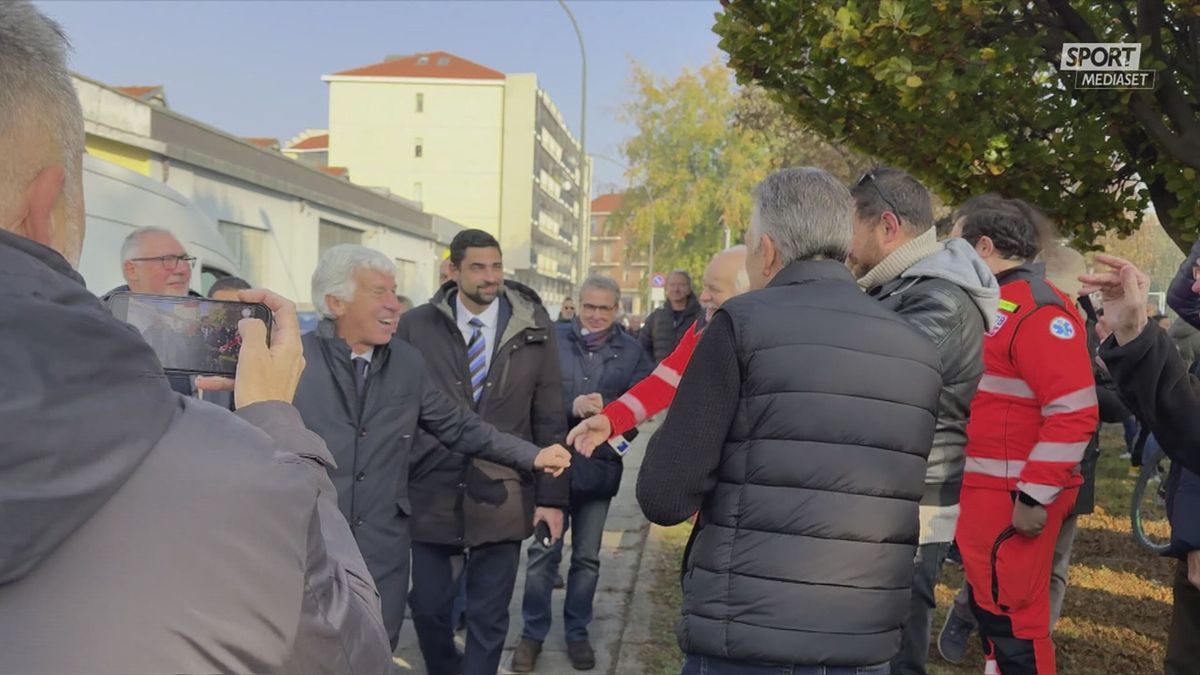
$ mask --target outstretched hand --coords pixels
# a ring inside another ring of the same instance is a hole
[[[1118,257],[1105,254],[1096,254],[1095,263],[1106,266],[1110,270],[1081,276],[1079,280],[1084,284],[1080,294],[1100,292],[1103,300],[1104,315],[1101,319],[1102,330],[1113,332],[1119,344],[1125,344],[1137,337],[1145,327],[1148,321],[1145,311],[1149,295],[1150,278],[1129,261]]]

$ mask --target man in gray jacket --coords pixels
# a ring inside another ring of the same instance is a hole
[[[998,311],[999,285],[990,271],[968,243],[955,237],[940,244],[937,240],[929,192],[918,180],[898,169],[877,167],[863,175],[851,190],[854,201],[854,236],[849,259],[860,286],[885,307],[898,313],[936,346],[941,367],[942,383],[937,422],[925,476],[925,491],[920,503],[921,531],[915,564],[910,608],[899,653],[892,662],[892,675],[924,675],[939,571],[954,538],[965,456],[966,426],[970,403],[983,373],[983,334],[994,325]]]
[[[135,330],[111,317],[75,272],[85,228],[82,187],[83,119],[65,62],[65,42],[60,29],[25,1],[0,3],[0,194],[0,488],[0,673],[387,672],[390,658],[375,589],[336,504],[324,467],[333,463],[321,440],[304,429],[290,401],[303,361],[294,306],[266,291],[250,292],[242,300],[265,303],[275,312],[276,330],[269,350],[261,321],[243,323],[245,343],[237,379],[238,414],[172,392],[157,359]]]
[[[338,503],[353,532],[381,594],[384,620],[393,649],[398,642],[408,591],[411,541],[409,519],[413,512],[409,494],[410,461],[418,428],[428,433],[452,451],[532,473],[535,468],[560,473],[569,463],[570,454],[558,444],[542,450],[519,438],[499,432],[473,412],[462,408],[439,388],[420,351],[394,336],[400,306],[396,296],[395,265],[387,255],[365,247],[346,244],[330,248],[321,257],[312,279],[313,303],[324,318],[314,332],[302,336],[307,363],[295,398],[305,424],[325,440],[337,464],[330,472],[338,493]]]
[[[883,672],[899,648],[901,628],[907,613],[926,461],[934,432],[941,379],[935,347],[903,319],[859,291],[844,263],[851,243],[850,196],[846,188],[822,170],[801,167],[773,173],[757,187],[747,240],[747,269],[752,291],[723,303],[698,343],[664,424],[651,440],[637,482],[637,500],[650,521],[673,525],[700,511],[684,560],[683,613],[677,632],[686,659],[683,673],[734,674],[777,673],[782,665],[798,675]]]

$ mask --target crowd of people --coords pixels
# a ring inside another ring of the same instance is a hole
[[[635,337],[620,320],[621,291],[614,279],[592,275],[553,321],[536,292],[505,276],[501,244],[486,231],[465,229],[454,238],[435,297],[417,307],[398,293],[393,260],[365,246],[339,245],[322,252],[310,289],[321,322],[302,336],[292,302],[233,277],[216,283],[210,297],[267,305],[275,325],[242,319],[236,378],[167,374],[144,338],[111,315],[75,272],[85,231],[81,171],[84,121],[66,66],[64,34],[26,1],[0,4],[0,148],[0,355],[0,672],[387,672],[409,608],[426,668],[435,675],[491,675],[500,669],[523,547],[527,550],[521,636],[509,668],[534,673],[553,621],[552,590],[562,585],[567,658],[580,671],[597,665],[589,634],[607,512],[621,482],[628,438],[640,423],[666,410],[636,479],[636,498],[647,519],[664,525],[695,519],[681,571],[683,673],[925,673],[940,569],[954,555],[967,577],[936,642],[947,660],[962,661],[972,631],[983,639],[986,673],[1047,675],[1056,671],[1052,632],[1060,614],[1077,516],[1091,509],[1099,425],[1133,416],[1175,462],[1170,479],[1171,555],[1179,559],[1166,672],[1197,673],[1200,664],[1200,384],[1160,321],[1146,313],[1149,279],[1128,261],[1099,254],[1091,274],[1083,256],[1057,243],[1049,221],[1030,203],[989,194],[967,201],[939,226],[928,189],[902,170],[877,166],[848,187],[818,168],[781,169],[757,186],[745,242],[713,256],[697,293],[686,271],[670,273],[664,306],[650,314]],[[168,229],[143,228],[130,234],[119,256],[128,292],[189,296],[193,258]],[[1188,324],[1200,329],[1200,243],[1172,281],[1168,303]],[[572,537],[567,575],[559,582],[566,532]]]

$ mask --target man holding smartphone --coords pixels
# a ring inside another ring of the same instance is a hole
[[[235,390],[240,416],[172,393],[156,357],[139,336],[107,312],[76,271],[85,229],[82,183],[83,117],[65,60],[66,42],[61,29],[25,0],[0,3],[0,181],[0,383],[0,647],[0,672],[142,672],[381,673],[391,666],[374,586],[336,505],[335,492],[323,468],[332,461],[321,439],[305,430],[291,400],[304,363],[294,305],[266,291],[246,292],[241,301],[266,304],[275,313],[276,333],[269,349],[261,321],[242,322],[245,344]]]

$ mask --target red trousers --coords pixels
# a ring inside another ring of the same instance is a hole
[[[1056,540],[1063,523],[1072,510],[1078,492],[1077,488],[1065,489],[1047,509],[1047,523],[1038,537],[1027,537],[1012,529],[1014,494],[1006,491],[963,486],[956,536],[971,593],[971,607],[977,619],[989,661],[994,660],[1001,675],[1055,675],[1054,647],[1050,637],[1049,583]]]

